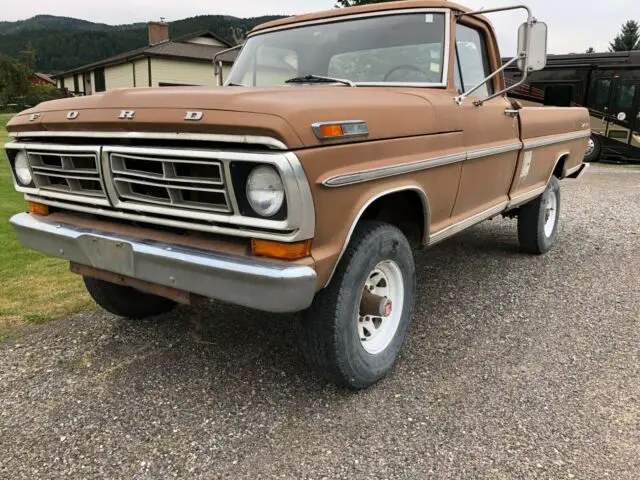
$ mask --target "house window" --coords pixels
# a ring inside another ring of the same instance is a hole
[[[106,90],[105,77],[105,75],[104,68],[97,68],[94,72],[95,79],[94,82],[95,91],[98,92],[102,92]]]

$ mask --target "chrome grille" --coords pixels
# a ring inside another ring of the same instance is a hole
[[[93,197],[106,198],[98,166],[98,155],[94,152],[66,152],[39,150],[27,150],[28,159],[33,173],[34,181],[37,187],[43,190],[66,193],[76,194]]]
[[[183,209],[201,210],[214,212],[231,213],[232,210],[225,185],[222,162],[214,159],[201,159],[190,157],[183,157],[178,154],[154,155],[114,152],[108,152],[109,166],[116,192],[123,208],[127,208],[129,202],[135,202],[160,205]]]

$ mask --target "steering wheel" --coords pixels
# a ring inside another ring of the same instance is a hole
[[[401,69],[409,70],[423,74],[424,76],[428,78],[429,77],[429,73],[422,69],[413,65],[405,64],[407,65],[399,65],[394,67],[390,70],[388,71],[384,77],[384,82],[388,81],[392,74],[398,70],[403,70]]]

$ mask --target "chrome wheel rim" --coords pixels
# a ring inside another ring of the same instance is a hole
[[[393,260],[386,260],[379,263],[370,273],[363,288],[375,295],[388,298],[391,302],[391,314],[386,317],[358,314],[357,318],[358,324],[358,333],[361,344],[366,352],[373,355],[381,353],[390,345],[398,329],[403,309],[404,295],[404,283],[400,268]]]
[[[554,230],[557,214],[557,196],[555,191],[550,191],[545,202],[545,208],[544,212],[545,216],[544,231],[546,237],[550,237]]]
[[[592,155],[595,150],[595,143],[593,139],[589,137],[586,153],[585,155],[588,156]]]

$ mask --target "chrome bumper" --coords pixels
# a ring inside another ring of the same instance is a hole
[[[212,298],[269,312],[295,312],[306,308],[312,303],[316,287],[316,273],[311,267],[213,252],[205,250],[141,239],[59,223],[26,213],[20,213],[9,219],[21,243],[28,248],[73,262],[122,275]]]

